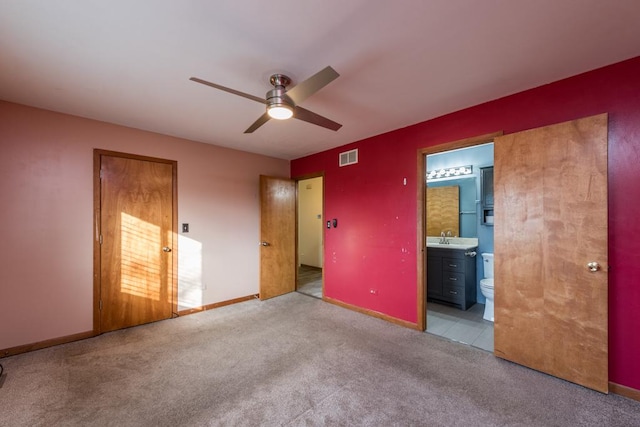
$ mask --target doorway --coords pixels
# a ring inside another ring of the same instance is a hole
[[[94,332],[101,333],[171,318],[177,311],[177,162],[167,160],[94,149],[94,218],[95,222],[94,257]]]
[[[483,215],[487,206],[482,190],[486,188],[483,172],[493,168],[493,144],[490,142],[426,155],[425,168],[422,172],[426,179],[425,207],[426,213],[427,259],[427,313],[426,332],[491,352],[494,348],[493,323],[485,305],[486,299],[479,285],[484,276],[482,253],[493,253],[493,223],[486,221]],[[462,262],[454,269],[448,267],[450,261],[460,255]],[[452,250],[456,243],[468,243],[470,250]],[[438,244],[443,240],[454,243],[446,246]],[[464,304],[458,303],[462,293],[464,293]],[[444,238],[440,237],[445,232]]]
[[[300,293],[322,299],[323,295],[323,239],[324,231],[323,208],[323,176],[316,176],[297,181],[297,267],[298,271],[296,289]]]

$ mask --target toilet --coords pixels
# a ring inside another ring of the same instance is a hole
[[[484,314],[483,319],[493,322],[494,320],[494,253],[482,253],[484,278],[480,280],[480,289],[482,294],[486,299]]]

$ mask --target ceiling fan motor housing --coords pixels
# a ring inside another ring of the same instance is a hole
[[[273,74],[270,79],[271,84],[274,85],[274,89],[270,90],[266,95],[267,111],[268,115],[272,118],[280,120],[285,120],[293,116],[293,111],[295,106],[293,102],[286,94],[286,86],[290,84],[291,81],[289,77],[281,74]]]
[[[266,98],[268,109],[279,106],[289,107],[291,109],[295,108],[292,100],[285,96],[286,92],[286,87],[291,83],[291,79],[287,76],[282,74],[275,74],[270,77],[270,82],[275,88],[267,92]]]
[[[289,108],[294,108],[293,102],[285,95],[286,91],[282,89],[274,89],[266,93],[267,106],[285,105],[291,107]]]

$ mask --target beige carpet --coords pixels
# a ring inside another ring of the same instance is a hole
[[[298,293],[294,293],[263,302],[257,300],[108,334],[91,339],[0,360],[6,369],[0,382],[0,426],[314,426],[331,425],[404,426],[640,426],[640,403],[614,395],[603,395],[563,381],[495,358],[492,354],[356,313]]]

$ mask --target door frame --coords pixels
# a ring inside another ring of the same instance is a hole
[[[491,133],[418,149],[417,158],[417,175],[418,179],[417,188],[417,251],[417,320],[416,329],[425,331],[427,327],[426,321],[427,317],[426,292],[426,259],[427,255],[426,244],[426,211],[425,207],[426,199],[426,186],[423,179],[426,175],[426,159],[427,155],[485,144],[493,142],[493,139],[503,135],[503,131],[499,131]]]
[[[101,231],[101,182],[100,173],[102,156],[118,157],[122,158],[168,164],[172,165],[172,213],[173,217],[172,226],[173,241],[172,252],[172,270],[169,282],[171,287],[172,307],[172,317],[177,317],[178,309],[178,232],[178,216],[177,175],[177,161],[113,151],[98,149],[93,149],[93,156],[93,245],[93,334],[97,335],[102,333],[100,325],[101,273],[101,245],[100,241]]]
[[[298,255],[299,249],[298,245],[299,233],[299,223],[298,219],[299,195],[298,190],[300,181],[316,178],[322,178],[322,195],[321,193],[322,201],[322,222],[326,221],[325,208],[325,175],[324,171],[312,173],[303,175],[293,178],[296,184],[296,210],[295,215],[296,219],[295,230],[295,266],[296,270],[295,279],[295,287],[297,292],[298,286],[298,271],[299,259]],[[324,267],[325,263],[325,255],[324,253],[326,228],[323,225],[322,241],[322,245],[321,249],[322,253],[322,263],[321,267],[322,271],[322,299],[325,300],[324,275],[325,271]]]

